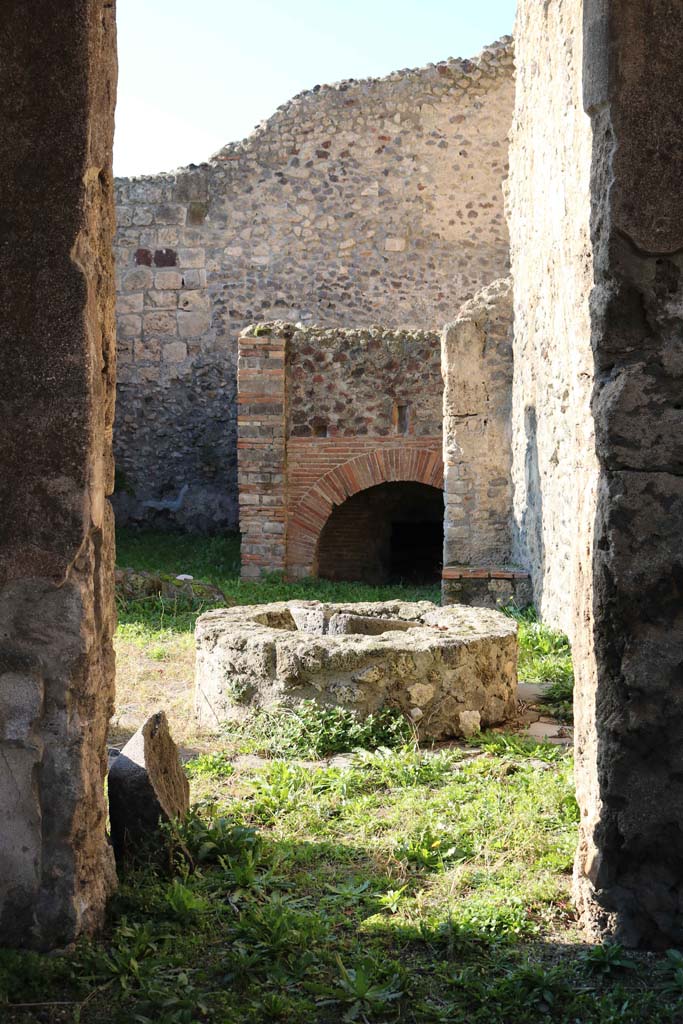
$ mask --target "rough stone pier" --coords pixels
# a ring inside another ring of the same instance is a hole
[[[2,8],[0,82],[2,230],[0,234],[0,381],[0,912],[0,945],[60,948],[100,924],[114,880],[113,856],[105,838],[104,774],[106,733],[113,702],[114,674],[113,516],[105,495],[113,489],[112,432],[115,376],[113,238],[114,214],[111,160],[116,72],[114,5],[93,0],[38,0],[30,8],[18,0],[8,0]]]
[[[415,724],[420,737],[434,739],[468,735],[512,717],[516,708],[517,662],[516,622],[495,611],[457,606],[442,609],[428,602],[394,603],[322,604],[315,602],[294,602],[216,610],[202,615],[197,622],[196,707],[201,724],[211,728],[244,718],[253,709],[314,699],[324,705],[351,708],[362,718],[386,705],[401,709]]]
[[[508,197],[514,288],[513,474],[518,538],[525,538],[537,604],[545,620],[564,626],[572,635],[576,678],[576,780],[581,819],[575,895],[589,936],[652,950],[683,945],[683,677],[683,331],[683,147],[683,4],[666,0],[520,0],[516,29],[517,105],[512,138]]]

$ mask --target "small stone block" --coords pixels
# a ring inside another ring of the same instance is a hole
[[[112,763],[108,778],[108,790],[112,843],[117,862],[121,863],[143,851],[158,830],[159,822],[183,818],[189,810],[189,783],[180,763],[177,748],[170,734],[165,713],[161,711],[149,718],[127,743]]]

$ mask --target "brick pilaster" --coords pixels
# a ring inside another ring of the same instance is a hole
[[[238,341],[238,470],[240,525],[242,540],[242,579],[256,579],[266,571],[279,571],[285,568],[286,520],[285,477],[286,455],[285,425],[286,421],[286,389],[285,372],[286,338],[280,335],[260,333],[264,328],[252,327],[243,332]]]

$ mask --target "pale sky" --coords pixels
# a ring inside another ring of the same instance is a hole
[[[348,78],[375,77],[452,57],[472,57],[484,46],[512,30],[516,0],[238,0],[117,0],[119,79],[113,168],[118,175],[150,174],[204,161],[225,144],[244,138],[280,105],[302,90]]]

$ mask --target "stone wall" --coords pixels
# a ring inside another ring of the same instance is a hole
[[[442,392],[439,343],[435,333],[402,331],[375,327],[357,330],[301,329],[293,333],[287,360],[288,392],[288,433],[290,437],[357,437],[367,435],[383,437],[399,434],[434,437],[440,435],[442,427]]]
[[[270,571],[285,571],[291,576],[305,576],[316,570],[316,551],[320,534],[332,510],[357,492],[386,482],[409,481],[441,487],[441,386],[439,334],[378,329],[348,330],[293,326],[283,321],[251,327],[240,336],[238,378],[240,519],[243,542],[242,574],[246,579]]]
[[[514,414],[518,522],[526,531],[544,617],[569,627],[575,644],[577,793],[581,811],[580,843],[575,866],[576,897],[589,936],[658,950],[683,943],[680,909],[683,901],[683,776],[680,771],[683,713],[681,682],[683,639],[683,506],[681,312],[683,308],[682,84],[683,8],[670,0],[520,0],[517,23],[518,98],[512,142],[509,202],[516,315]]]
[[[592,286],[593,264],[590,230],[591,127],[582,100],[583,29],[581,3],[521,4],[519,16],[522,25],[516,63],[518,88],[508,189],[508,211],[514,284],[514,369],[512,431],[514,506],[513,558],[531,568],[536,606],[545,621],[570,633],[573,629],[572,595],[578,570],[577,529],[591,520],[596,467],[590,402],[593,378],[588,297]]]
[[[106,495],[113,487],[112,433],[115,371],[114,276],[111,252],[114,224],[111,160],[116,72],[114,4],[93,0],[37,0],[28,19],[25,2],[11,0],[3,5],[0,75],[0,114],[4,139],[0,160],[3,230],[0,264],[3,315],[0,324],[0,507],[0,945],[63,948],[102,923],[106,900],[115,882],[113,858],[106,839],[103,781],[106,767],[106,734],[113,703],[114,678],[113,519]]]
[[[378,80],[348,81],[303,93],[282,107],[245,141],[225,148],[207,163],[170,174],[117,181],[118,226],[116,252],[119,281],[119,370],[116,454],[119,473],[115,506],[118,518],[205,529],[234,525],[236,510],[236,427],[235,404],[236,338],[248,323],[276,318],[351,328],[377,322],[391,328],[438,330],[451,312],[485,284],[507,272],[509,247],[500,187],[507,171],[507,137],[513,107],[512,42],[506,37],[473,60],[452,60]]]
[[[512,329],[511,286],[509,280],[500,280],[489,286],[462,307],[456,320],[445,328],[442,341],[444,458],[446,517],[444,565],[501,565],[510,559],[511,462],[510,423],[512,364]]]

